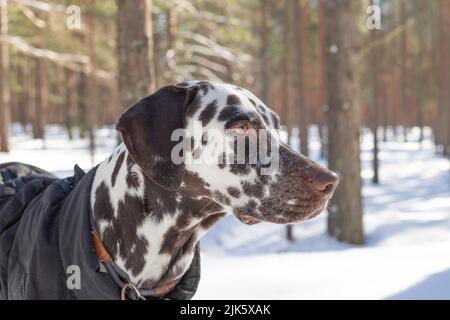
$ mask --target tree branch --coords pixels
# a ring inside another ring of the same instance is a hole
[[[89,56],[75,54],[61,53],[49,50],[37,48],[30,45],[20,37],[8,36],[0,36],[0,42],[7,43],[19,51],[27,55],[37,58],[43,58],[52,61],[57,64],[68,69],[78,72],[83,72],[89,75],[92,71]],[[113,79],[116,75],[113,73],[97,69],[94,73],[97,78],[108,80]]]
[[[17,6],[20,11],[37,27],[40,28],[45,28],[47,25],[47,23],[43,20],[37,17],[33,11],[27,7],[20,3],[17,3]]]
[[[11,0],[14,2],[18,4],[22,5],[36,9],[46,12],[51,12],[66,13],[66,6],[58,4],[54,4],[37,0]]]

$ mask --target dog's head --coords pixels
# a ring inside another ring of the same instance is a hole
[[[279,140],[279,117],[249,91],[232,85],[205,81],[189,81],[172,86],[165,87],[139,102],[122,115],[117,126],[132,157],[148,178],[166,190],[175,191],[181,188],[194,190],[193,195],[199,198],[204,197],[210,198],[220,205],[225,212],[232,212],[244,223],[251,224],[263,221],[278,223],[291,223],[314,217],[322,211],[331,197],[338,182],[337,175],[302,155],[297,153]],[[199,189],[198,180],[202,185]]]

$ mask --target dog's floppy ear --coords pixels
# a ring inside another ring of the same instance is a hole
[[[194,100],[198,91],[198,87],[194,86],[189,87],[167,86],[160,89],[148,97],[143,99],[124,113],[120,118],[116,127],[121,134],[124,142],[133,159],[141,168],[147,177],[160,186],[167,190],[174,190],[178,188],[182,181],[184,173],[184,164],[175,164],[171,159],[172,149],[179,141],[171,141],[171,136],[173,131],[184,127],[184,122],[186,110]]]

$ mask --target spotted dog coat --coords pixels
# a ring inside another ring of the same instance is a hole
[[[193,250],[199,238],[221,218],[232,213],[244,223],[251,224],[263,221],[278,223],[291,223],[311,218],[322,211],[331,195],[334,186],[316,189],[311,185],[315,176],[330,172],[297,153],[281,142],[278,135],[279,119],[264,103],[247,90],[232,85],[205,81],[188,81],[172,86],[164,87],[141,101],[122,115],[117,126],[122,135],[124,141],[111,156],[99,165],[92,185],[91,204],[96,224],[103,242],[116,263],[130,275],[132,281],[142,288],[157,286],[181,276],[188,268],[193,256]],[[172,131],[183,128],[189,132],[193,130],[194,121],[201,121],[204,132],[202,139],[194,140],[191,150],[195,157],[218,146],[206,137],[208,129],[218,129],[226,135],[225,130],[230,129],[246,134],[246,129],[265,129],[270,132],[269,139],[273,139],[279,149],[279,171],[270,175],[261,175],[261,163],[232,164],[226,161],[234,157],[234,149],[220,155],[224,161],[212,164],[174,164],[170,157],[175,142],[170,139]]]

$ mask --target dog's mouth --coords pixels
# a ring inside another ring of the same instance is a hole
[[[249,225],[253,225],[262,222],[266,222],[278,224],[292,224],[311,219],[317,216],[324,211],[327,205],[328,201],[324,201],[312,209],[305,211],[298,210],[294,207],[290,208],[289,207],[279,212],[270,213],[248,212],[235,212],[234,214],[238,220],[245,224]]]
[[[250,225],[256,224],[261,222],[264,221],[260,215],[253,213],[235,213],[235,215],[238,219],[240,221],[245,224]]]

